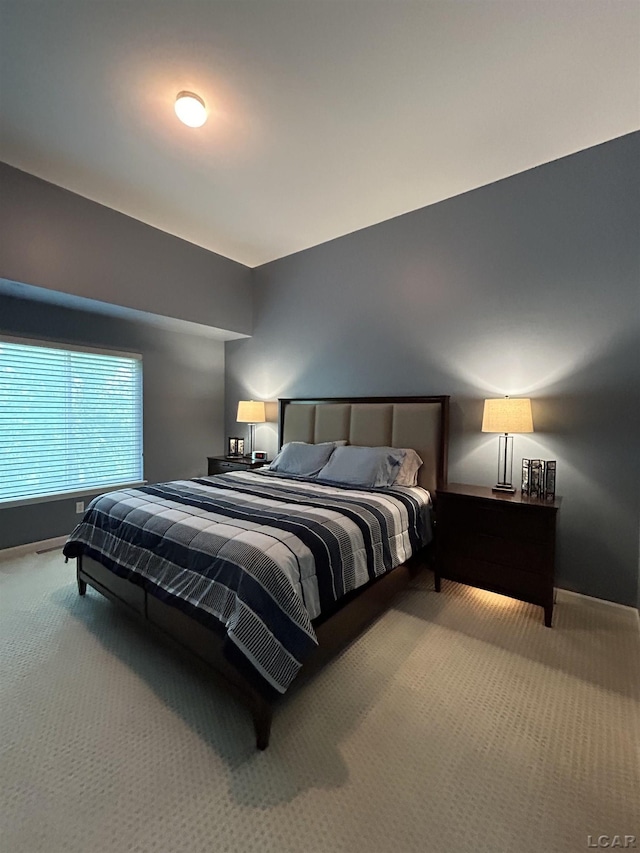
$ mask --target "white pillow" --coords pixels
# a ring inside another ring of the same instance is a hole
[[[339,484],[372,488],[387,487],[393,483],[398,474],[404,459],[404,451],[389,447],[370,447],[350,445],[336,448],[326,464],[318,474],[318,478]]]
[[[413,486],[417,485],[417,477],[418,471],[423,461],[415,450],[403,448],[402,450],[405,455],[400,468],[393,485],[404,486]]]
[[[312,446],[319,446],[317,445],[311,445],[310,443],[298,441],[284,443],[269,465],[264,466],[264,470],[276,470],[276,468],[271,468],[278,463],[282,453],[288,445],[293,444]],[[332,444],[334,447],[346,445],[348,443],[345,439],[344,441],[323,442],[320,444]]]
[[[324,466],[335,449],[335,442],[325,442],[317,444],[310,444],[303,442],[289,442],[284,445],[269,466],[269,470],[280,473],[286,473],[299,476],[315,476]]]

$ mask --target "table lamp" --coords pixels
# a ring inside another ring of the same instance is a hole
[[[534,431],[532,418],[531,401],[527,398],[512,398],[507,396],[503,398],[485,399],[482,426],[482,432],[500,433],[498,465],[498,481],[492,491],[514,493],[516,489],[512,484],[513,444],[513,433],[529,433]]]
[[[249,424],[250,437],[249,438],[249,449],[247,455],[251,455],[253,451],[255,424],[265,422],[265,405],[263,401],[251,401],[240,401],[238,405],[236,422]]]

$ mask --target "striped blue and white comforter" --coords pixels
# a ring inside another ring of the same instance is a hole
[[[116,573],[144,587],[149,593],[196,616],[201,622],[222,621],[229,639],[264,681],[277,692],[284,693],[317,641],[311,621],[347,593],[402,563],[431,539],[429,493],[420,488],[397,487],[381,490],[350,489],[255,472],[245,471],[192,480],[172,482],[112,492],[94,499],[63,549],[67,558],[86,554]]]

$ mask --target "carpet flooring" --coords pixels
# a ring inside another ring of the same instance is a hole
[[[448,582],[437,595],[429,572],[417,580],[363,636],[276,711],[269,750],[257,752],[250,715],[208,679],[206,670],[148,634],[141,625],[90,589],[84,599],[77,596],[74,569],[57,551],[0,562],[0,848],[5,853],[414,853],[573,853],[597,845],[601,836],[640,836],[640,636],[636,612],[559,592],[552,630],[543,627],[542,609]]]

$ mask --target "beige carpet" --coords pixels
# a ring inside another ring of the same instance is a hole
[[[150,638],[138,624],[91,590],[83,600],[77,596],[73,568],[57,552],[0,562],[1,719],[0,730],[0,848],[7,853],[211,853],[365,853],[432,851],[447,853],[569,853],[586,850],[604,835],[640,835],[640,639],[636,612],[560,594],[553,630],[544,628],[541,609],[450,583],[437,595],[428,574],[333,664],[278,710],[268,751],[256,752],[249,714],[208,683],[204,671]]]

